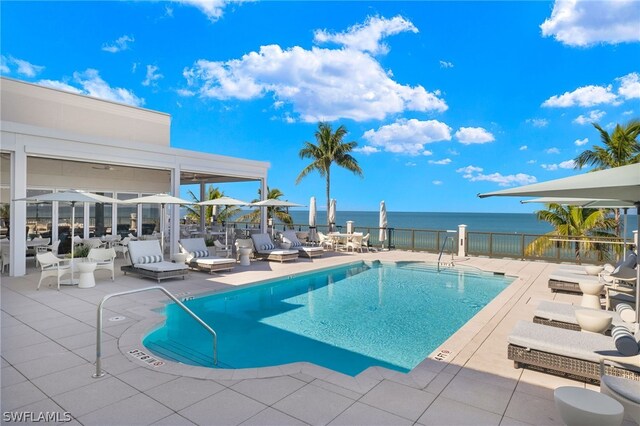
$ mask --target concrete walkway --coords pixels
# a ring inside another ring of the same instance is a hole
[[[104,312],[103,367],[107,375],[94,380],[96,306],[106,294],[154,285],[154,281],[118,274],[112,283],[105,272],[98,272],[96,288],[65,287],[59,292],[47,286],[35,291],[40,272],[31,267],[25,277],[2,277],[1,296],[2,409],[4,422],[11,416],[50,416],[59,422],[71,418],[70,424],[94,425],[98,424],[121,425],[144,424],[254,425],[321,424],[344,425],[473,425],[562,424],[551,397],[556,387],[566,385],[594,388],[583,383],[526,370],[516,370],[506,356],[506,337],[518,319],[531,320],[535,306],[541,298],[576,302],[578,297],[552,294],[547,288],[547,275],[558,266],[546,263],[482,258],[455,259],[458,264],[517,276],[516,281],[439,348],[451,351],[445,362],[428,358],[408,374],[377,367],[370,368],[354,378],[306,362],[260,369],[216,370],[170,363],[154,368],[127,353],[132,350],[146,350],[139,341],[161,317],[153,310],[167,302],[161,293],[149,292],[110,299]],[[183,297],[364,259],[394,261],[435,261],[435,255],[393,251],[364,254],[327,254],[321,258],[287,263],[255,262],[249,267],[237,266],[233,272],[212,275],[193,271],[186,280],[166,280],[162,285],[175,294]],[[120,321],[107,321],[115,317],[126,317]]]

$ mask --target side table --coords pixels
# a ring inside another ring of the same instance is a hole
[[[250,256],[252,252],[252,248],[239,248],[238,251],[240,255],[240,265],[243,266],[249,266],[250,264]]]
[[[566,386],[555,389],[554,394],[554,401],[562,419],[568,426],[618,426],[622,423],[624,415],[624,408],[619,402],[608,396],[593,390],[575,387]]]
[[[95,286],[95,281],[94,272],[96,268],[97,264],[96,262],[79,262],[75,264],[79,273],[78,288],[90,288]]]
[[[578,282],[580,290],[583,292],[583,296],[581,306],[584,307],[596,309],[601,309],[600,299],[600,295],[604,288],[604,283],[589,281],[582,281]]]
[[[600,334],[605,332],[610,326],[612,322],[612,316],[609,312],[601,310],[583,309],[575,310],[575,315],[578,323],[584,332],[598,333]]]

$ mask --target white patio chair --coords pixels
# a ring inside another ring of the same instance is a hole
[[[7,243],[4,243],[0,244],[0,273],[4,273],[5,269],[7,269],[7,273],[9,271],[10,259],[10,246],[7,240]]]
[[[57,277],[57,289],[60,290],[60,279],[63,275],[72,274],[71,264],[66,264],[64,265],[60,263],[67,260],[65,259],[61,259],[57,257],[50,252],[40,253],[36,254],[37,260],[41,267],[41,276],[37,288],[38,291],[41,284],[44,279],[48,277]]]
[[[125,237],[125,238],[115,244],[113,248],[117,256],[118,253],[122,253],[124,259],[128,258],[127,257],[128,249],[128,245],[131,239],[130,237]]]
[[[46,246],[47,251],[49,251],[55,255],[55,256],[59,256],[58,255],[59,246],[61,242],[60,240],[56,240],[50,245]]]
[[[214,251],[216,256],[220,256],[222,255],[225,257],[230,257],[231,255],[232,250],[230,246],[226,246],[219,241],[218,240],[214,240]]]
[[[334,249],[333,239],[332,239],[323,233],[321,232],[317,232],[317,234],[319,241],[320,246],[324,248]]]
[[[114,281],[114,262],[116,255],[114,248],[92,248],[87,257],[90,262],[96,262],[96,270],[107,270],[111,272],[112,281]]]
[[[346,250],[349,251],[350,249],[355,252],[355,250],[359,250],[360,251],[362,250],[362,246],[363,234],[361,233],[356,232],[352,234],[351,238],[346,244]]]
[[[103,248],[105,247],[105,243],[101,240],[98,238],[88,238],[90,239],[83,240],[83,244],[91,249],[96,248]]]

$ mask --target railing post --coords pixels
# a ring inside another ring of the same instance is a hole
[[[439,250],[440,246],[440,231],[436,231],[436,245],[435,249],[436,251]]]
[[[493,233],[490,232],[489,235],[489,248],[488,246],[489,257],[493,257]]]
[[[458,254],[459,257],[465,257],[467,254],[467,242],[466,231],[467,225],[461,223],[458,227],[458,233],[459,237]]]
[[[521,259],[524,260],[525,258],[525,234],[522,234],[521,237]]]
[[[412,229],[411,244],[411,250],[414,251],[415,251],[415,229]]]

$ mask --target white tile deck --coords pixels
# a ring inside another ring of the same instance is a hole
[[[148,292],[108,300],[104,314],[103,361],[104,378],[94,379],[96,305],[106,294],[154,285],[155,281],[117,274],[115,282],[99,274],[95,288],[63,287],[60,293],[47,285],[35,292],[39,273],[29,268],[27,276],[14,278],[2,276],[1,299],[2,411],[69,412],[74,420],[73,424],[243,425],[327,424],[342,425],[537,424],[557,424],[560,420],[553,404],[552,393],[556,387],[568,384],[583,387],[584,383],[555,377],[528,370],[516,370],[506,358],[506,337],[517,320],[530,319],[537,302],[544,299],[578,300],[576,296],[554,295],[547,288],[547,276],[556,266],[551,264],[501,259],[469,258],[457,259],[455,263],[518,276],[515,282],[439,348],[452,351],[445,363],[427,359],[407,375],[375,366],[354,378],[309,363],[297,363],[261,369],[213,370],[170,363],[155,369],[127,355],[129,348],[143,349],[139,339],[163,317],[151,310],[165,303],[164,295]],[[248,267],[237,266],[233,272],[211,275],[193,271],[186,280],[168,280],[161,283],[171,292],[184,297],[364,259],[434,261],[436,257],[430,254],[393,251],[364,254],[328,254],[321,258],[286,263],[254,262]],[[109,322],[113,316],[125,316],[124,322]]]

